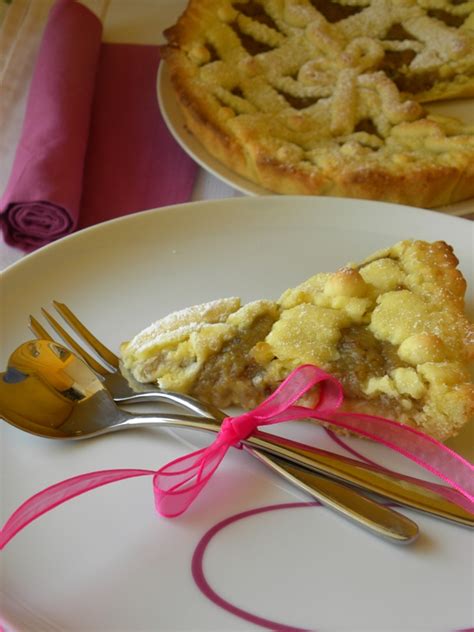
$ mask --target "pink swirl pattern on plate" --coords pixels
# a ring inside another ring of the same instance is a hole
[[[232,515],[222,520],[209,529],[199,541],[194,551],[191,566],[192,576],[199,590],[213,603],[224,610],[245,621],[276,632],[317,632],[316,628],[301,628],[274,621],[245,610],[233,604],[219,595],[211,586],[205,576],[203,565],[204,557],[208,546],[216,535],[230,525],[256,515],[268,512],[314,506],[315,507],[322,507],[321,503],[316,502],[300,502],[284,503],[259,507]],[[452,632],[474,632],[474,627],[457,628]],[[393,502],[386,505],[396,506]]]
[[[291,626],[264,618],[244,610],[236,606],[223,598],[211,587],[206,578],[203,567],[203,561],[205,552],[209,544],[216,534],[231,524],[252,516],[262,513],[278,510],[312,506],[322,506],[318,501],[308,503],[304,502],[286,503],[260,507],[239,513],[231,516],[221,521],[208,530],[199,542],[194,552],[191,567],[194,580],[201,591],[209,600],[228,612],[246,621],[277,632],[308,632],[308,629]]]
[[[325,432],[331,439],[335,443],[341,447],[346,451],[357,458],[357,459],[366,463],[373,466],[382,467],[379,464],[365,456],[353,448],[333,431],[327,428],[324,428]]]

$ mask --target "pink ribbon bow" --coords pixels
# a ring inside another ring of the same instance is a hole
[[[230,447],[238,446],[259,426],[293,420],[314,418],[365,436],[385,445],[408,458],[445,481],[450,487],[436,485],[436,490],[454,502],[474,512],[474,467],[459,455],[431,437],[393,420],[366,414],[339,411],[343,398],[343,387],[337,379],[312,365],[303,365],[293,371],[272,395],[252,411],[233,418],[226,418],[215,440],[210,446],[175,460],[158,470],[120,469],[91,472],[65,480],[45,489],[29,499],[13,513],[0,533],[0,550],[4,547],[14,535],[44,513],[67,500],[92,489],[113,482],[137,476],[152,475],[156,509],[162,515],[168,517],[178,516],[186,510],[205,486],[214,473]],[[319,383],[319,401],[312,407],[292,405]],[[458,496],[452,488],[458,491]],[[426,484],[433,487],[433,483]]]
[[[167,517],[175,517],[185,511],[208,482],[231,446],[237,446],[260,426],[319,416],[337,409],[343,401],[343,389],[338,380],[312,365],[303,365],[293,372],[270,397],[254,409],[237,417],[229,417],[224,419],[219,433],[212,445],[175,460],[158,470],[154,477],[155,504],[158,512]],[[316,406],[312,408],[291,406],[303,395],[319,382],[321,388],[319,400]]]

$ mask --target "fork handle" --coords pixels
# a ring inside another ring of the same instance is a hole
[[[199,416],[205,418],[215,417],[220,423],[226,416],[224,412],[211,404],[207,404],[191,396],[185,394],[169,391],[164,391],[157,389],[155,391],[149,390],[142,392],[138,392],[132,395],[127,395],[119,396],[114,393],[114,400],[117,405],[121,405],[151,403],[166,403],[173,404]],[[148,389],[150,384],[146,384]]]
[[[474,527],[474,515],[436,491],[436,485],[424,486],[421,481],[374,466],[369,465],[350,458],[257,430],[241,443],[245,445],[292,463],[307,470],[318,473],[360,489],[374,493],[403,505],[464,526]],[[213,418],[195,417],[183,415],[163,415],[146,414],[138,416],[130,416],[113,427],[109,427],[104,431],[117,430],[122,428],[149,425],[184,427],[216,432],[220,431],[220,422]]]
[[[253,436],[244,441],[246,451],[284,478],[328,507],[380,537],[399,543],[411,543],[417,538],[419,531],[417,524],[408,518],[389,507],[369,499],[354,488],[348,487],[308,469],[302,469],[274,455],[279,453],[278,442],[267,442],[273,445],[271,455],[253,447]],[[213,418],[199,418],[173,415],[156,417],[148,415],[137,417],[131,417],[108,429],[118,430],[125,427],[156,425],[167,425],[200,429],[216,432],[220,431],[220,423]]]

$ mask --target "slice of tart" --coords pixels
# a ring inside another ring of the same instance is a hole
[[[260,300],[242,305],[239,298],[226,298],[178,311],[152,324],[121,347],[123,368],[141,383],[157,383],[161,388],[188,393],[222,408],[234,405],[251,408],[268,396],[295,367],[310,362],[333,374],[342,382],[345,394],[345,409],[382,415],[416,427],[440,440],[454,436],[474,414],[474,388],[469,371],[469,362],[474,356],[474,330],[464,313],[465,283],[452,248],[444,242],[403,241],[390,248],[377,252],[359,264],[349,264],[333,273],[319,273],[295,288],[286,290],[278,301]]]

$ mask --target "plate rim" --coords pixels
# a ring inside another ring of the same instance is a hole
[[[41,247],[18,260],[13,262],[2,271],[1,279],[8,277],[17,269],[26,265],[35,258],[44,256],[53,249],[60,248],[71,241],[84,238],[89,234],[106,230],[108,226],[123,223],[133,222],[135,218],[153,214],[177,212],[184,212],[187,208],[212,206],[219,207],[225,207],[250,203],[250,204],[263,205],[270,203],[277,204],[285,204],[293,202],[303,201],[317,205],[342,205],[351,206],[366,205],[372,207],[379,206],[379,212],[387,213],[391,210],[426,218],[436,216],[438,221],[449,223],[456,223],[463,222],[474,235],[474,221],[461,217],[433,210],[387,202],[354,198],[347,198],[328,196],[306,196],[302,195],[284,196],[276,194],[262,196],[248,196],[217,199],[198,200],[147,209],[115,218],[77,230],[63,237]],[[319,209],[315,209],[314,213],[318,213]]]

